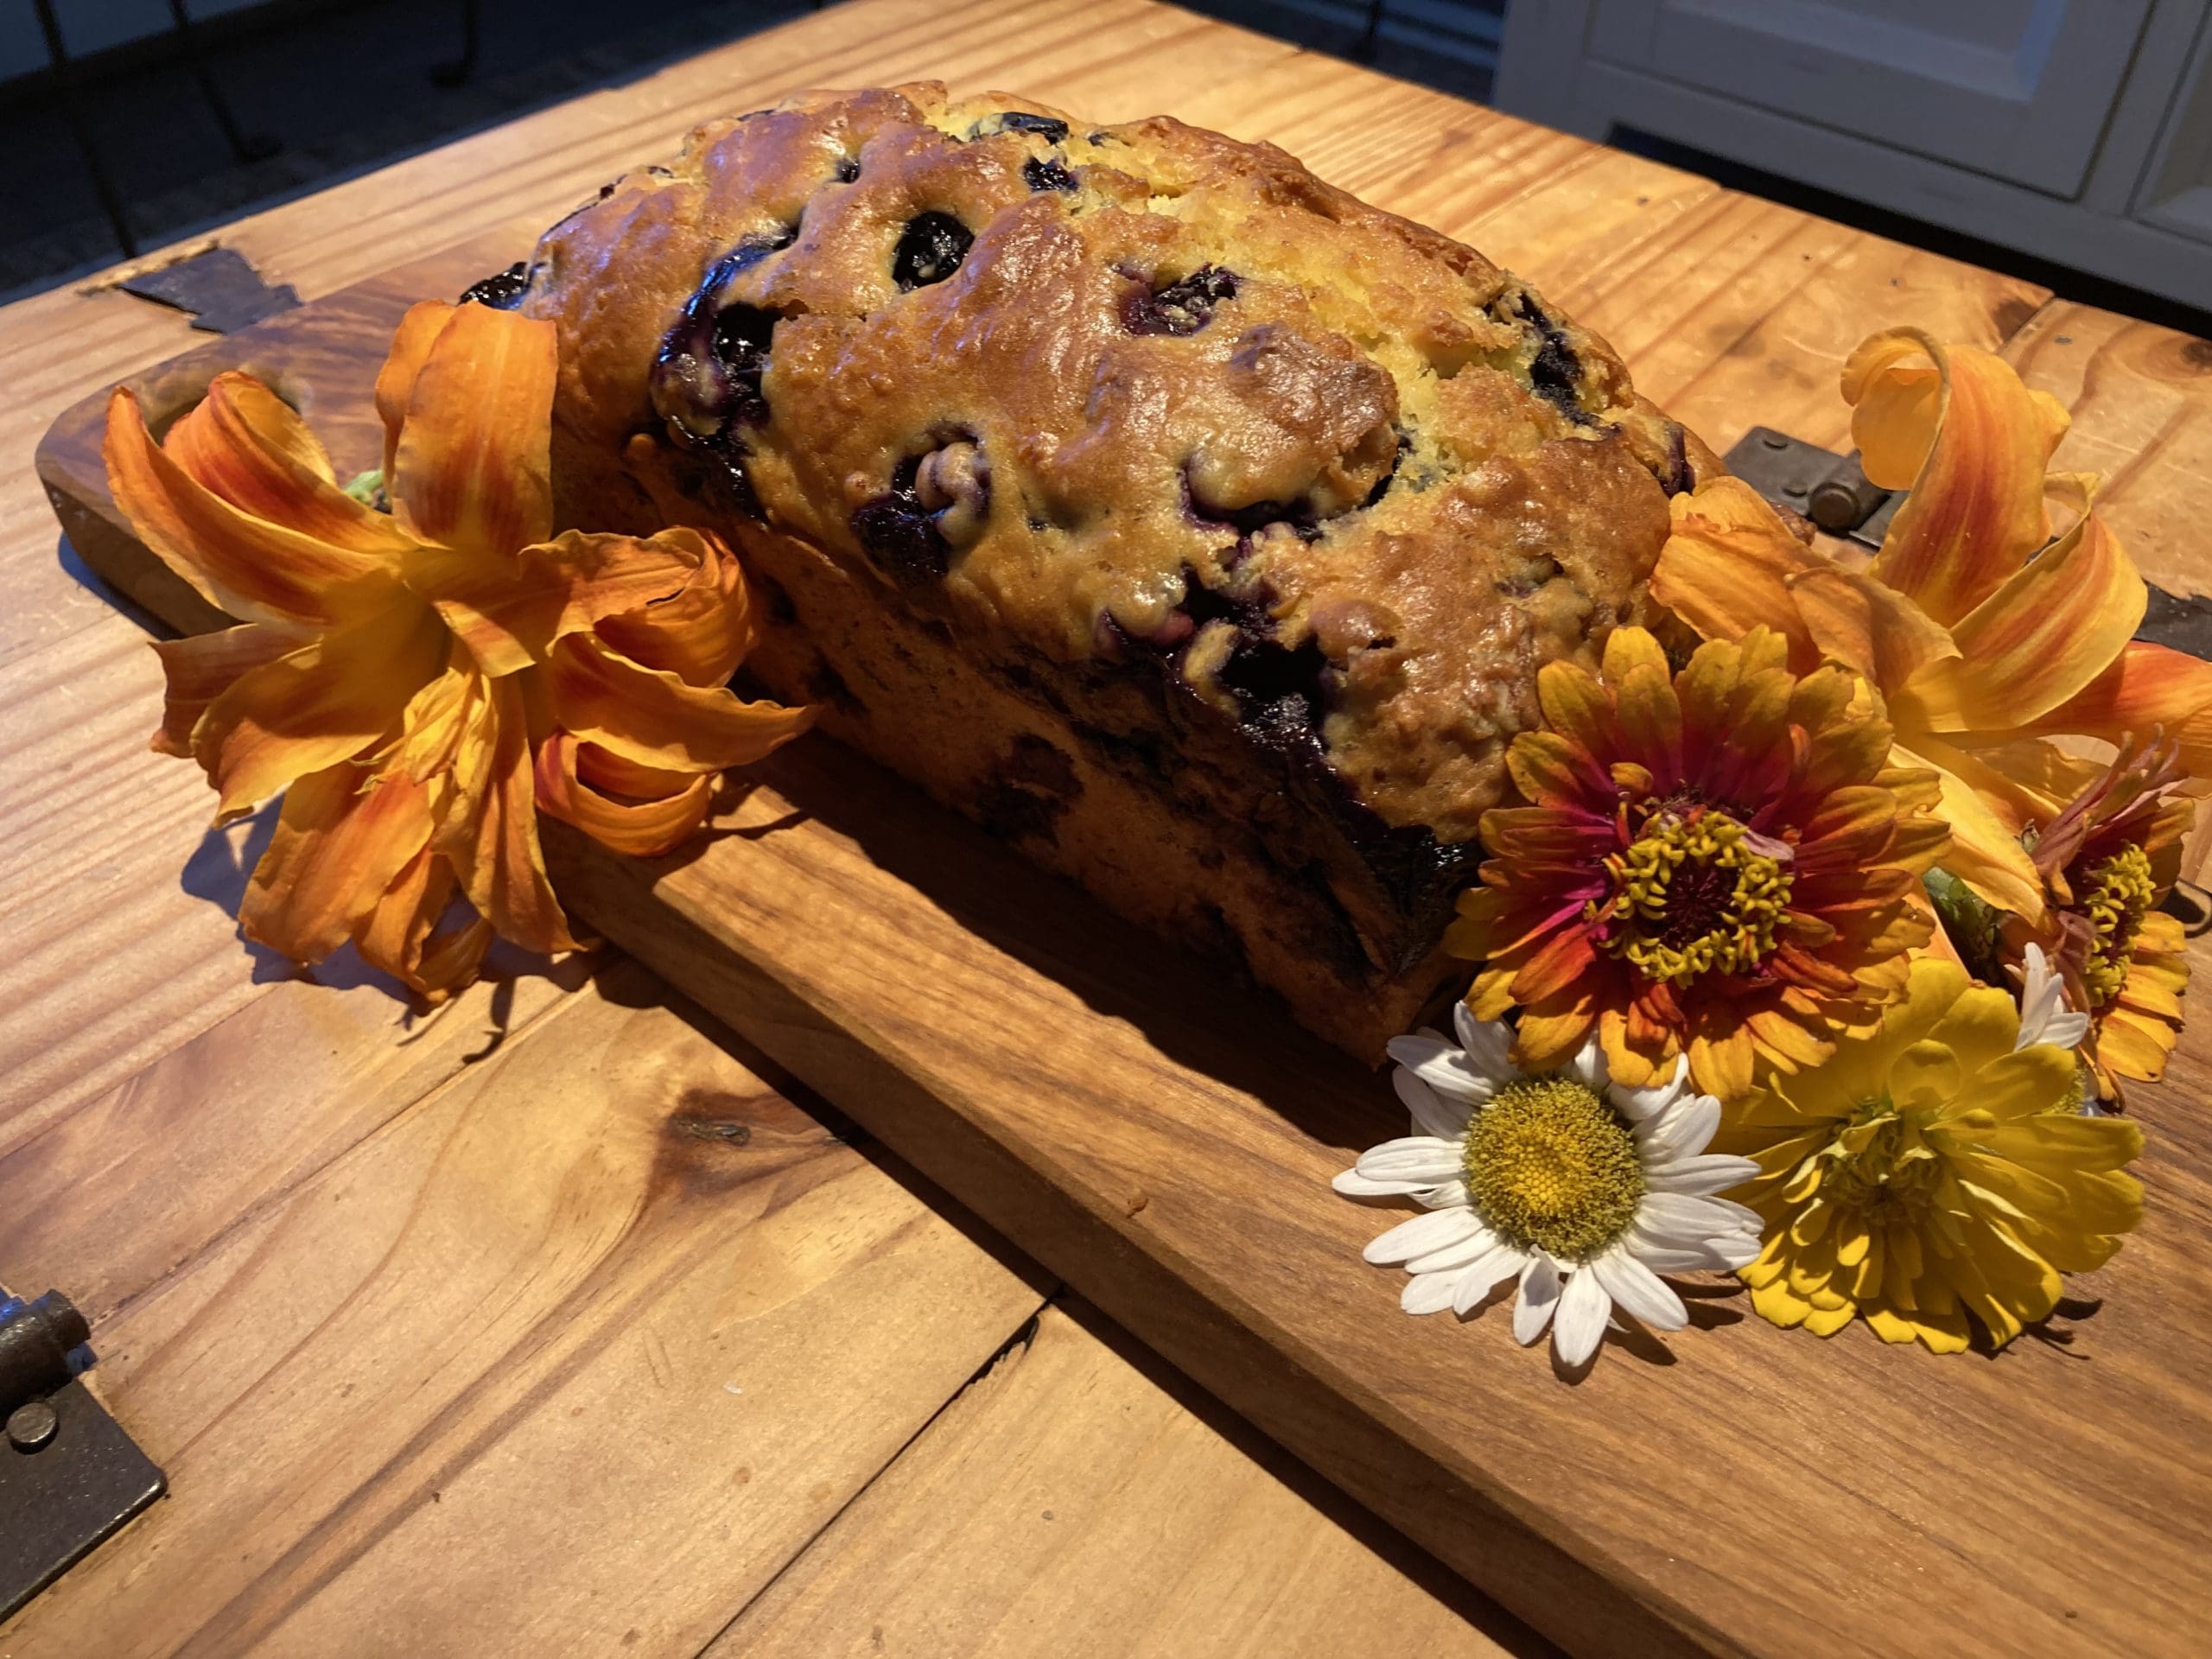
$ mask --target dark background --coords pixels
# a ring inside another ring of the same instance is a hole
[[[465,76],[450,73],[462,54],[464,0],[275,0],[196,25],[199,63],[239,131],[269,142],[269,153],[241,160],[226,137],[175,30],[73,57],[71,75],[49,69],[0,81],[0,302],[88,275],[125,256],[115,219],[139,248],[154,248],[264,207],[775,24],[814,8],[802,0],[480,0],[479,49]],[[1478,101],[1488,101],[1505,0],[1428,0],[1419,19],[1383,0],[1380,30],[1370,35],[1370,0],[1179,0],[1185,6]],[[2044,284],[2060,295],[2202,334],[2212,334],[2212,317],[2164,299],[1629,130],[1611,141],[1763,196]],[[103,207],[88,142],[109,184],[113,209]],[[70,0],[50,0],[67,43]]]
[[[805,0],[480,0],[479,53],[470,73],[455,85],[436,73],[462,55],[461,0],[279,0],[197,23],[193,33],[207,74],[241,133],[274,141],[274,153],[244,162],[233,152],[174,31],[72,58],[75,86],[53,69],[0,82],[0,303],[98,269],[124,256],[76,130],[82,125],[137,245],[148,249],[598,86],[627,79],[810,10]],[[1477,99],[1487,98],[1502,0],[1466,0],[1466,34],[1412,48],[1387,29],[1363,52],[1365,0],[1183,0],[1192,9],[1217,16]],[[70,30],[69,0],[53,0],[67,46]]]

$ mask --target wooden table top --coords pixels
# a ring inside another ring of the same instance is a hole
[[[1536,1651],[1535,1638],[1217,1408],[632,962],[522,962],[424,1019],[358,969],[302,975],[238,941],[232,914],[266,823],[211,833],[199,773],[145,752],[161,680],[143,629],[75,571],[28,464],[44,427],[86,391],[193,343],[181,317],[118,292],[110,276],[0,309],[0,569],[10,600],[0,611],[0,1281],[23,1293],[62,1287],[94,1319],[98,1389],[174,1480],[171,1496],[0,1631],[0,1659],[48,1653],[1284,1653]],[[2212,586],[2189,543],[2212,491],[2212,346],[1249,34],[1140,0],[1103,0],[1073,29],[1062,5],[862,0],[545,111],[224,228],[219,238],[310,298],[487,229],[546,224],[623,167],[670,150],[689,124],[804,85],[862,85],[934,73],[963,87],[1008,86],[1110,120],[1160,110],[1285,146],[1371,200],[1464,233],[1615,341],[1647,392],[1722,448],[1755,422],[1834,445],[1846,435],[1835,369],[1869,328],[1903,321],[2005,353],[2076,410],[2061,464],[2105,471],[2107,510],[2149,577],[2180,593]]]

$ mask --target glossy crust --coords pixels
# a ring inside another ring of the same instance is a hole
[[[1234,950],[1312,1026],[1370,1055],[1452,975],[1433,946],[1483,811],[1508,797],[1503,747],[1535,720],[1535,671],[1561,655],[1590,661],[1612,625],[1656,620],[1643,584],[1666,534],[1667,501],[1710,456],[1636,395],[1612,352],[1474,251],[1322,184],[1287,156],[1159,118],[1100,129],[1007,94],[958,100],[928,85],[812,96],[699,130],[675,164],[631,174],[550,232],[504,298],[561,326],[563,380],[556,416],[556,484],[564,519],[608,528],[700,521],[732,533],[798,628],[763,658],[779,691],[830,698],[832,728],[969,810],[1014,839],[1151,925]]]

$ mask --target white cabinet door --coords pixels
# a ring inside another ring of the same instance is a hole
[[[2207,30],[2197,40],[2173,111],[2166,124],[2135,204],[2135,216],[2143,221],[2204,241],[2212,241],[2212,30]]]
[[[1586,45],[1589,56],[1694,86],[2070,199],[2081,190],[2113,102],[2128,67],[2152,0],[1595,0]]]

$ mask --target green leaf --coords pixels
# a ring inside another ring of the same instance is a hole
[[[1970,972],[1986,983],[2004,985],[1999,932],[2002,912],[1976,894],[1957,876],[1939,866],[1927,871],[1923,880],[1943,928]]]

